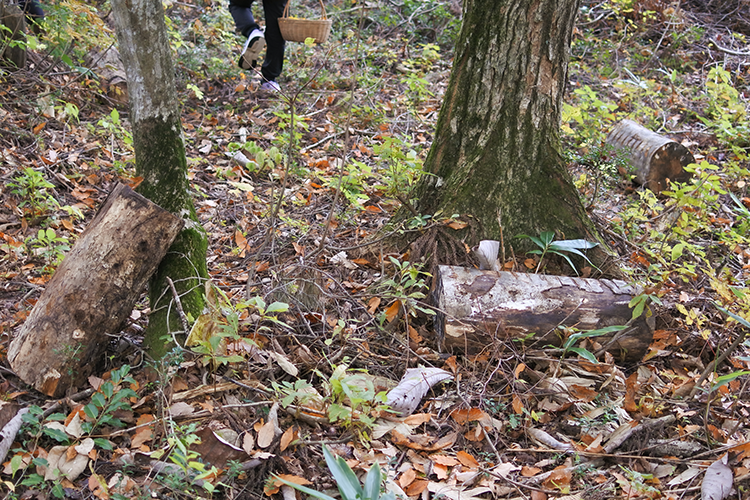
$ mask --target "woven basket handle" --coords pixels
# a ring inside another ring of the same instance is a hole
[[[289,8],[292,0],[288,0],[285,6],[282,17],[289,17]],[[323,1],[319,0],[322,11],[322,18],[327,20],[327,16]]]

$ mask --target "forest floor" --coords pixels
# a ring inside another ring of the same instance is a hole
[[[701,498],[701,486],[717,499],[728,469],[734,477],[732,498],[749,498],[750,465],[748,382],[750,345],[744,342],[750,310],[747,280],[750,273],[748,171],[750,70],[748,14],[745,3],[692,1],[677,9],[661,2],[583,2],[575,38],[562,128],[572,176],[586,205],[631,283],[643,288],[657,326],[644,358],[626,364],[604,354],[595,363],[551,347],[533,348],[500,340],[479,354],[440,352],[429,309],[430,263],[412,262],[409,249],[389,246],[383,235],[463,228],[462,214],[439,220],[420,214],[393,225],[390,217],[406,202],[431,144],[459,25],[457,2],[365,2],[329,2],[333,40],[320,46],[289,43],[281,94],[260,93],[256,76],[235,67],[240,42],[223,5],[186,0],[168,4],[189,169],[197,212],[209,236],[208,266],[215,297],[205,319],[219,325],[226,341],[176,349],[161,361],[152,361],[139,347],[149,308],[144,297],[119,333],[114,331],[95,376],[61,400],[48,400],[19,380],[5,362],[0,368],[0,427],[22,408],[31,408],[2,467],[4,498],[257,498],[290,494],[274,474],[338,496],[320,446],[325,444],[360,474],[379,462],[389,490],[411,498],[581,498]],[[61,261],[117,181],[137,185],[126,107],[116,77],[108,82],[90,71],[93,51],[113,44],[105,7],[68,2],[50,8],[48,32],[29,51],[30,64],[22,71],[0,72],[0,333],[4,353]],[[621,161],[601,146],[611,126],[626,116],[687,146],[696,158],[692,181],[658,197],[627,180]],[[448,379],[432,387],[413,415],[400,418],[386,412],[383,397],[411,367]],[[519,255],[504,260],[503,269],[531,273],[539,266],[538,255]],[[445,264],[475,266],[467,241],[465,255]],[[542,272],[562,272],[560,262],[543,260]],[[55,476],[53,463],[70,465],[67,477]],[[597,349],[596,341],[576,345],[583,354]]]

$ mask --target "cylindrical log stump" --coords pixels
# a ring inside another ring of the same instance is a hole
[[[430,295],[438,310],[433,323],[441,350],[474,354],[487,350],[502,349],[504,343],[509,341],[520,342],[524,345],[541,348],[549,345],[560,346],[562,342],[558,326],[574,327],[580,331],[592,330],[615,325],[626,325],[631,320],[632,312],[628,305],[635,293],[634,289],[622,281],[602,280],[478,270],[452,266],[439,266]],[[630,324],[627,330],[608,334],[594,339],[619,361],[631,363],[640,360],[647,351],[653,336],[653,328],[643,316]]]
[[[116,333],[130,313],[152,275],[182,227],[181,219],[151,202],[121,183],[110,194],[95,217],[58,268],[27,319],[9,346],[8,359],[17,376],[44,394],[55,397],[63,396],[67,389],[86,380],[101,358],[107,333]]]
[[[608,135],[605,142],[619,150],[623,151],[629,163],[635,170],[635,180],[640,184],[650,189],[657,194],[667,187],[668,181],[686,182],[690,179],[690,175],[683,167],[696,161],[688,149],[679,143],[655,133],[630,120],[626,119],[617,124]]]
[[[18,69],[22,69],[25,67],[27,58],[26,47],[25,43],[17,44],[10,43],[13,41],[24,41],[26,28],[25,16],[22,10],[16,5],[0,1],[0,23],[4,28],[0,28],[0,63],[4,59],[10,61],[13,66]]]

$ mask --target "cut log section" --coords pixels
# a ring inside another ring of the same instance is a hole
[[[581,331],[592,330],[615,325],[627,325],[633,314],[628,304],[637,291],[622,281],[602,280],[478,270],[452,266],[440,266],[434,279],[431,295],[438,310],[434,322],[440,350],[470,354],[501,349],[506,342],[522,342],[524,346],[542,348],[551,345],[560,346],[562,342],[559,326],[573,327]],[[595,338],[596,342],[613,355],[618,362],[638,362],[647,351],[653,337],[653,327],[643,316],[631,323],[627,329]]]
[[[154,272],[184,224],[181,219],[156,205],[121,183],[110,194],[94,219],[62,262],[8,349],[8,359],[12,368],[20,378],[44,394],[55,397],[63,396],[67,389],[85,381],[102,357],[107,333],[117,333],[143,291],[149,278]]]
[[[668,181],[687,182],[690,178],[690,173],[684,170],[685,166],[696,161],[688,149],[679,143],[655,133],[630,120],[626,119],[617,124],[606,138],[606,143],[623,152],[628,162],[635,170],[635,179],[637,183],[646,187],[655,193],[659,193],[667,187]]]
[[[0,0],[0,61],[9,61],[14,68],[21,69],[25,67],[27,59],[26,44],[22,43],[17,44],[11,42],[24,42],[26,27],[25,17],[21,9],[17,5],[4,2]]]

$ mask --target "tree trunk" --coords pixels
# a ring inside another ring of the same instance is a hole
[[[562,101],[566,80],[571,38],[578,6],[578,0],[466,0],[464,17],[450,80],[441,110],[433,143],[425,164],[426,175],[421,178],[416,190],[418,212],[433,214],[467,214],[481,223],[477,239],[501,240],[517,248],[527,248],[526,240],[512,239],[521,234],[536,235],[545,230],[555,231],[558,238],[570,239],[574,238],[599,239],[581,203],[560,155],[559,127]]]
[[[202,281],[208,277],[206,265],[207,237],[205,231],[198,221],[191,196],[187,173],[187,166],[178,107],[175,97],[175,81],[162,4],[159,0],[113,0],[112,4],[121,55],[127,74],[134,147],[136,156],[136,173],[144,179],[139,188],[140,193],[183,219],[185,226],[150,282],[149,297],[152,310],[144,342],[151,354],[158,357],[167,352],[166,336],[182,329],[166,278],[170,277],[174,282],[185,312],[197,318],[201,313],[205,304]]]
[[[520,273],[484,271],[452,266],[439,266],[434,279],[431,295],[438,311],[433,322],[441,350],[474,354],[484,351],[502,350],[510,342],[541,348],[561,345],[563,334],[558,327],[563,326],[581,331],[589,331],[616,325],[628,325],[628,328],[589,339],[602,346],[602,350],[611,353],[618,362],[637,362],[644,356],[653,339],[653,327],[644,315],[631,322],[632,311],[628,306],[636,291],[625,282]]]
[[[154,272],[183,225],[182,219],[162,209],[124,185],[118,185],[109,196],[94,219],[65,258],[8,349],[8,360],[18,376],[44,394],[55,397],[63,396],[69,388],[84,383],[94,368],[103,361],[104,345],[107,341],[106,334],[118,332]]]

